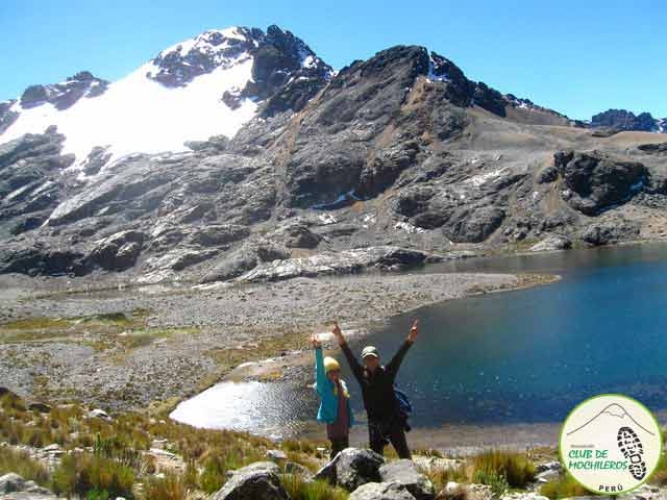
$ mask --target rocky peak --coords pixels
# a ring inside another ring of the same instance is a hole
[[[591,122],[592,126],[598,128],[604,127],[619,130],[630,130],[667,133],[667,118],[659,119],[654,118],[651,113],[645,112],[635,115],[633,112],[622,109],[611,109],[593,116]]]
[[[21,106],[26,109],[38,106],[46,103],[50,103],[59,110],[63,110],[73,106],[81,97],[91,98],[96,97],[104,93],[109,85],[108,81],[97,78],[91,73],[87,71],[82,71],[60,83],[47,85],[32,85],[25,90],[20,99]],[[0,117],[2,113],[0,109]]]
[[[260,115],[267,117],[286,110],[299,111],[326,85],[333,75],[333,69],[318,57],[308,45],[289,31],[284,31],[272,24],[267,30],[266,34],[256,30],[255,46],[249,52],[253,58],[252,79],[245,88],[236,93],[226,92],[222,99],[232,108],[238,105],[241,99],[249,98],[263,103]]]
[[[225,69],[252,60],[251,78],[244,88],[228,89],[221,95],[222,100],[230,109],[237,109],[245,98],[264,103],[260,114],[267,116],[289,109],[298,111],[326,84],[333,74],[332,68],[321,60],[308,45],[289,31],[284,31],[273,24],[265,32],[256,28],[236,27],[223,30],[209,30],[194,38],[168,48],[151,61],[154,67],[146,76],[168,87],[181,87],[187,85],[198,76],[210,73],[219,68]]]
[[[206,31],[194,38],[177,44],[160,52],[152,61],[154,68],[145,75],[167,87],[178,87],[185,86],[198,76],[209,73],[218,68],[226,69],[247,60],[251,51],[258,45],[258,41],[263,35],[262,30],[243,28],[230,28],[223,30],[212,30]]]

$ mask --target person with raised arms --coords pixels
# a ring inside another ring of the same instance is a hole
[[[401,410],[401,406],[394,387],[396,377],[403,358],[416,339],[418,333],[419,321],[415,320],[406,339],[392,359],[384,366],[380,364],[380,356],[377,349],[373,346],[365,346],[361,354],[363,364],[359,363],[349,347],[337,323],[334,323],[333,333],[336,338],[361,389],[365,408],[368,416],[369,442],[371,450],[383,455],[384,447],[390,442],[400,458],[411,459],[411,453],[408,446],[405,434],[407,421]]]
[[[320,404],[317,416],[318,421],[326,424],[327,437],[331,443],[331,452],[330,459],[334,458],[336,454],[349,446],[349,428],[355,423],[349,400],[350,396],[346,383],[340,376],[340,365],[334,357],[323,357],[322,346],[316,335],[312,335],[311,342],[315,350],[316,370],[316,382],[315,387],[320,398]]]

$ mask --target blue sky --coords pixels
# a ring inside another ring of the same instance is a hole
[[[0,0],[0,100],[19,96],[30,83],[56,83],[84,68],[109,81],[118,79],[158,53],[162,49],[209,29],[239,25],[265,28],[274,23],[302,38],[324,59],[336,69],[395,44],[420,44],[453,60],[471,79],[481,80],[504,93],[512,93],[564,113],[573,118],[588,119],[594,113],[615,107],[667,117],[667,41],[667,3],[663,0],[609,0],[457,1],[358,0],[314,1],[112,0]]]

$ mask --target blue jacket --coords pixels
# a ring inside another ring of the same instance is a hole
[[[316,370],[316,389],[321,400],[317,416],[317,420],[324,423],[333,424],[336,420],[338,416],[338,396],[334,393],[335,385],[326,375],[324,365],[322,350],[321,348],[315,348]],[[349,416],[349,424],[351,427],[354,423],[354,419],[350,404],[349,393],[346,383],[341,378],[340,382],[347,397],[347,408]]]

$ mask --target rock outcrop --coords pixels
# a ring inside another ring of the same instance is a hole
[[[363,450],[352,448],[347,448],[339,453],[316,474],[315,479],[326,480],[351,492],[356,490],[362,485],[367,483],[380,482],[381,480],[379,469],[385,462],[382,456],[370,450]]]
[[[72,106],[81,98],[93,98],[103,94],[108,88],[109,82],[96,77],[87,71],[82,71],[68,78],[62,83],[47,85],[34,85],[27,88],[22,95],[20,99],[21,106],[26,109],[49,103],[59,110],[64,110]]]
[[[626,202],[645,187],[649,182],[649,173],[645,166],[641,163],[595,151],[590,153],[569,151],[556,153],[554,157],[556,168],[563,179],[567,190],[563,195],[569,204],[577,210],[587,215],[597,215],[603,211]]]
[[[406,487],[397,483],[379,483],[371,482],[361,486],[351,493],[350,500],[414,500],[415,498],[408,490]]]
[[[416,500],[433,500],[435,497],[435,491],[432,483],[425,475],[420,473],[412,460],[402,459],[382,465],[379,470],[380,476],[383,483],[394,483],[405,487]]]
[[[277,465],[270,463],[252,464],[245,468],[236,470],[225,484],[222,489],[212,496],[210,500],[253,500],[257,499],[268,500],[289,500],[289,496],[281,483],[276,471]]]

